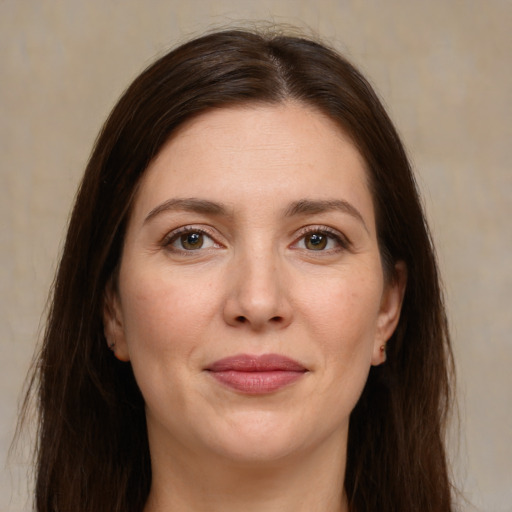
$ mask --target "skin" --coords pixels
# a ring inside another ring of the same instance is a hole
[[[169,140],[144,174],[128,225],[117,285],[108,288],[104,318],[107,341],[115,343],[115,357],[131,363],[145,401],[153,474],[152,488],[145,511],[339,511],[348,510],[343,488],[349,416],[361,393],[371,366],[385,362],[383,347],[398,323],[405,282],[405,269],[398,263],[396,279],[385,280],[377,240],[374,209],[363,158],[336,124],[316,110],[296,103],[225,108],[208,112],[188,122]],[[297,381],[272,393],[251,396],[220,384],[205,368],[214,361],[238,354],[270,354],[286,355],[308,369]],[[187,202],[177,201],[192,198],[222,205],[222,212]],[[296,208],[299,201],[322,202],[319,208]],[[200,249],[182,244],[199,239]]]

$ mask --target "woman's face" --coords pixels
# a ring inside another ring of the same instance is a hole
[[[277,460],[316,449],[345,450],[349,415],[361,394],[371,365],[381,364],[386,356],[381,349],[397,324],[403,289],[403,279],[385,284],[377,240],[374,213],[363,158],[337,125],[314,109],[295,103],[226,108],[207,112],[184,125],[164,146],[143,177],[129,221],[116,290],[109,290],[105,315],[105,331],[119,359],[129,361],[145,400],[150,447],[172,455],[213,455],[235,460]]]

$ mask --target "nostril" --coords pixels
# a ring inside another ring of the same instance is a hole
[[[239,315],[233,318],[234,323],[239,325],[242,324],[250,324],[256,327],[257,326],[262,326],[266,323],[271,324],[276,326],[281,325],[285,323],[285,317],[278,315],[268,318],[268,320],[261,323],[261,325],[258,318],[256,318],[253,320],[251,316]]]

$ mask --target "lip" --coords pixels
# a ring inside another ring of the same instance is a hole
[[[290,385],[298,380],[306,374],[308,370],[303,365],[288,357],[276,354],[253,355],[243,354],[233,356],[218,360],[205,368],[217,381],[226,386],[243,393],[254,395],[271,393]]]

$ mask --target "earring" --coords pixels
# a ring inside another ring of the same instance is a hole
[[[386,350],[386,344],[384,344],[380,346],[380,352],[384,360],[385,361],[387,357]]]
[[[117,342],[113,341],[108,343],[108,348],[112,351],[114,351],[116,343]]]

